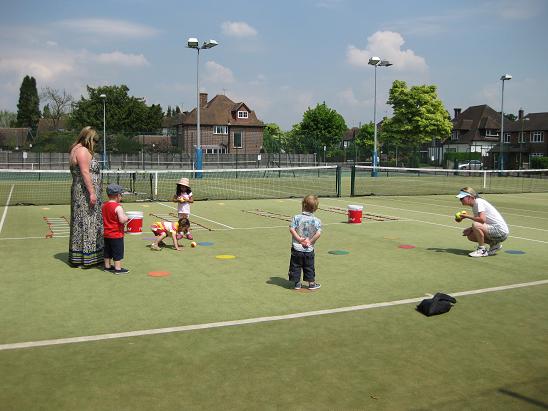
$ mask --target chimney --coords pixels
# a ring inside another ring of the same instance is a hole
[[[207,103],[207,99],[208,95],[207,93],[200,93],[200,108],[204,108],[205,107]]]
[[[454,117],[455,119],[459,116],[461,112],[461,108],[454,108]]]
[[[519,120],[523,119],[524,115],[524,110],[520,108],[518,112],[518,118]]]

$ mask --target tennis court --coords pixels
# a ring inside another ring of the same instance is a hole
[[[287,219],[300,210],[300,198],[281,198],[196,201],[192,207],[193,233],[199,245],[194,249],[183,239],[184,251],[176,252],[170,244],[160,252],[149,250],[152,234],[146,228],[160,217],[174,213],[174,203],[162,201],[124,203],[125,210],[144,213],[143,234],[126,236],[125,266],[132,271],[126,276],[116,276],[97,269],[77,269],[67,266],[69,205],[4,206],[0,208],[0,254],[2,262],[0,349],[0,403],[3,409],[85,410],[216,409],[404,410],[413,409],[548,409],[548,252],[548,193],[484,194],[503,213],[512,233],[497,256],[475,259],[466,256],[475,247],[459,234],[466,225],[454,222],[452,215],[462,207],[453,194],[404,196],[322,197],[317,215],[323,221],[323,232],[316,249],[317,278],[323,287],[316,291],[292,291],[286,281],[290,244]],[[420,300],[439,291],[455,296],[458,302],[448,314],[427,318],[413,310]],[[347,224],[346,210],[349,204],[365,206],[362,224]],[[160,277],[151,276],[152,271],[169,273]],[[329,190],[336,190],[335,183],[329,178]]]

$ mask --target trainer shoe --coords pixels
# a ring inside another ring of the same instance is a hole
[[[188,233],[186,236],[187,239],[189,240],[193,240],[193,237],[191,233]]]
[[[114,269],[112,272],[112,273],[117,275],[124,274],[130,273],[129,272],[129,270],[124,268],[122,268],[119,270]]]
[[[489,255],[485,247],[479,247],[474,251],[469,253],[468,255],[471,257],[486,257]]]
[[[113,272],[115,270],[114,266],[112,266],[108,268],[104,267],[104,271],[107,272]]]
[[[157,244],[153,243],[152,243],[150,247],[151,249],[156,251],[160,251],[162,250]]]
[[[295,282],[294,284],[294,288],[295,290],[299,290],[303,287],[302,286],[301,282]]]
[[[314,283],[309,283],[309,285],[308,289],[311,290],[315,290],[320,288],[321,286],[322,285],[316,282],[312,282]]]
[[[488,252],[488,255],[491,256],[495,255],[502,247],[502,245],[501,243],[497,243],[492,245],[491,246]]]

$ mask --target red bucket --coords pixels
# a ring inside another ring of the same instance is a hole
[[[349,205],[348,208],[348,223],[353,224],[358,224],[362,222],[362,216],[363,206],[357,205]]]
[[[126,233],[131,234],[142,234],[143,218],[143,212],[137,211],[127,211],[127,215],[129,219],[126,226]]]

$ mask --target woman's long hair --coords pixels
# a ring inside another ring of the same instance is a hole
[[[90,126],[85,126],[81,131],[77,139],[70,148],[69,153],[77,144],[81,144],[84,147],[88,149],[88,150],[93,156],[94,152],[94,148],[99,139],[98,135],[96,130]]]

